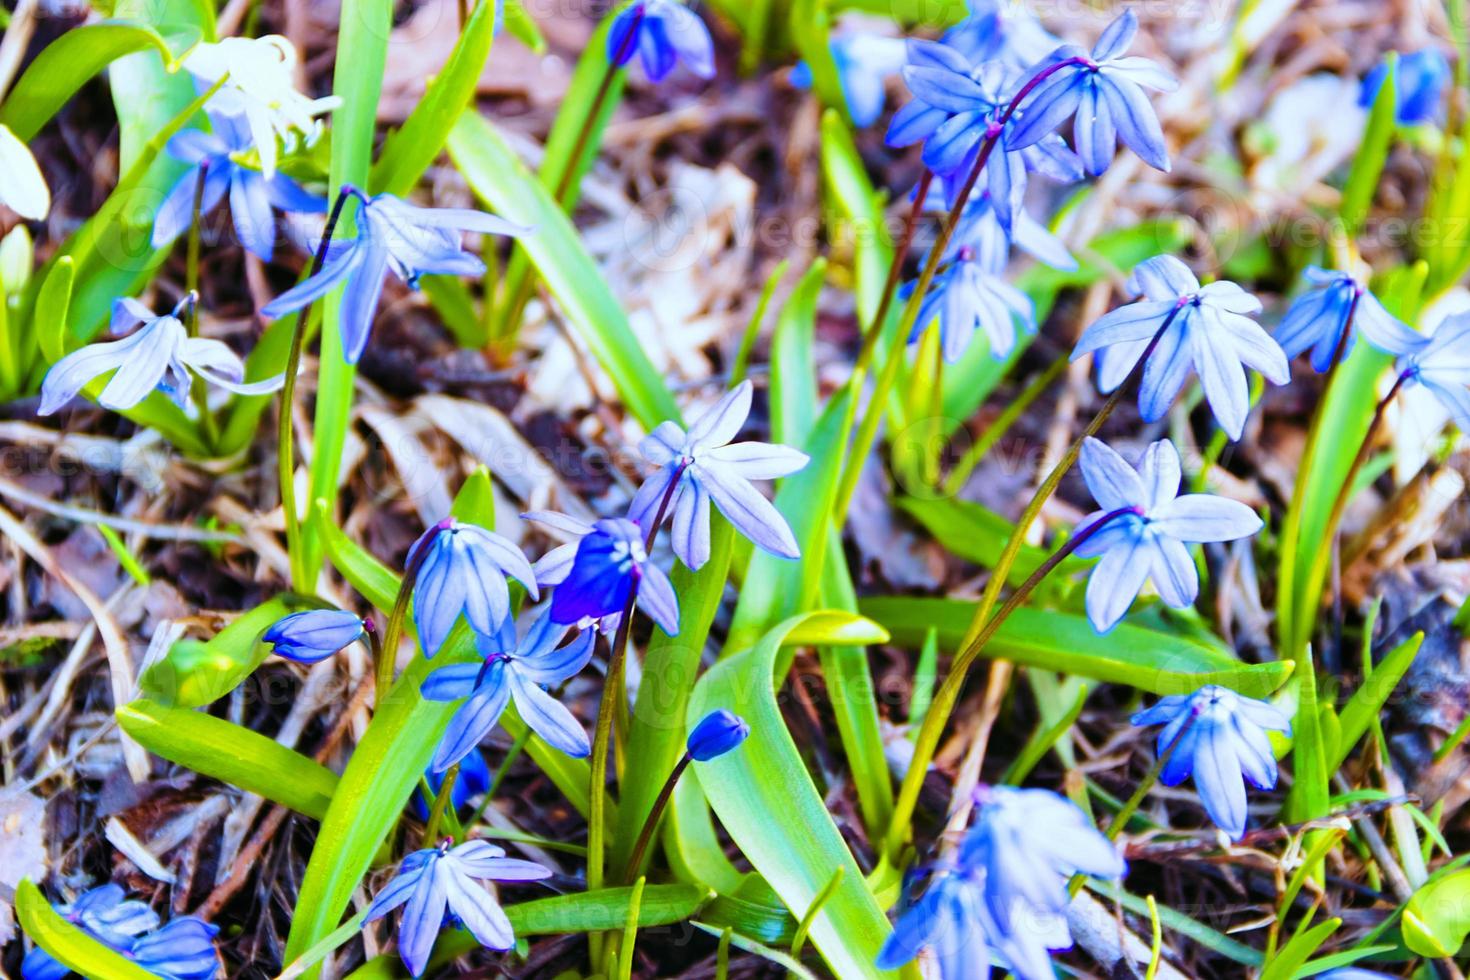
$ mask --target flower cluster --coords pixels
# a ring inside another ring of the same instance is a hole
[[[210,980],[218,974],[219,963],[213,940],[219,928],[194,916],[179,916],[160,926],[160,917],[144,902],[129,899],[120,885],[108,884],[86,891],[72,902],[56,908],[57,913],[68,922],[146,971],[165,980]],[[72,975],[70,970],[37,945],[27,953],[21,967],[22,980],[59,980]]]

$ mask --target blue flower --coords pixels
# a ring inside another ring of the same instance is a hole
[[[332,655],[364,636],[364,622],[353,613],[335,609],[315,609],[290,614],[272,625],[262,636],[262,641],[273,645],[272,652],[287,659],[304,663],[315,663]]]
[[[1396,121],[1402,125],[1415,125],[1435,122],[1440,118],[1444,95],[1452,79],[1451,67],[1442,53],[1434,49],[1423,50],[1403,55],[1398,59],[1395,71]],[[1379,62],[1363,80],[1358,101],[1361,107],[1371,107],[1386,79],[1388,68],[1386,62]]]
[[[572,563],[564,579],[554,592],[549,615],[557,623],[572,624],[620,613],[634,594],[645,612],[670,636],[678,635],[679,627],[679,607],[672,585],[662,570],[650,560],[645,547],[644,533],[638,525],[626,519],[598,520],[578,542]]]
[[[736,749],[750,734],[749,724],[740,717],[725,709],[717,709],[704,717],[689,733],[686,744],[687,754],[697,761],[709,761]]]
[[[961,52],[973,65],[988,61],[1000,61],[1013,70],[1019,72],[1031,67],[1062,44],[1061,40],[1048,32],[1034,15],[1022,5],[1002,0],[969,0],[970,15],[943,35],[942,42]]]
[[[975,980],[988,976],[993,956],[990,936],[997,928],[989,918],[984,901],[982,879],[958,873],[942,873],[927,887],[922,896],[902,911],[876,959],[879,970],[894,971],[915,959],[925,948],[931,951],[937,963],[940,980]]]
[[[220,928],[194,916],[181,916],[170,921],[160,929],[137,940],[128,954],[138,966],[166,980],[209,980],[218,974],[219,962],[213,941]]]
[[[425,699],[446,702],[469,698],[455,713],[431,762],[431,770],[442,772],[469,754],[491,732],[512,697],[523,721],[545,741],[573,757],[585,757],[592,751],[584,730],[568,710],[541,687],[557,685],[578,673],[591,658],[596,633],[580,632],[565,646],[558,646],[568,630],[544,611],[518,645],[514,622],[507,619],[496,633],[476,635],[477,646],[485,660],[478,663],[458,664],[437,668],[424,680],[420,692]]]
[[[1328,371],[1340,341],[1342,345],[1340,357],[1345,358],[1352,349],[1358,332],[1374,346],[1390,352],[1406,350],[1420,339],[1419,335],[1390,315],[1368,288],[1346,273],[1326,270],[1313,266],[1304,271],[1305,278],[1315,287],[1293,301],[1274,335],[1287,357],[1292,359],[1311,347],[1311,366],[1318,372]]]
[[[1071,44],[1060,47],[1039,65],[1035,77],[1046,76],[1020,104],[1021,120],[1007,135],[1008,146],[1017,150],[1042,140],[1069,117],[1074,117],[1073,145],[1090,174],[1100,174],[1109,167],[1119,139],[1153,168],[1167,172],[1170,168],[1168,152],[1157,116],[1142,87],[1168,92],[1177,88],[1177,80],[1145,57],[1122,57],[1138,30],[1137,17],[1130,8],[1108,26],[1089,53]]]
[[[271,319],[303,308],[345,281],[341,315],[342,344],[347,362],[356,364],[365,349],[386,276],[390,270],[411,288],[416,288],[420,275],[433,274],[479,277],[485,270],[482,260],[462,247],[461,231],[515,236],[528,230],[496,216],[470,209],[417,207],[387,193],[369,197],[349,186],[342,190],[357,197],[361,203],[356,216],[358,233],[355,238],[330,242],[322,270],[269,302],[260,312]]]
[[[537,585],[543,589],[561,584],[571,571],[581,538],[595,530],[593,524],[573,516],[551,511],[534,511],[521,514],[522,519],[545,525],[561,536],[570,539],[548,551],[533,564]],[[575,624],[580,629],[592,629],[609,636],[614,635],[621,620],[621,606],[616,612],[594,617],[584,617]]]
[[[1086,329],[1072,355],[1073,361],[1093,351],[1107,350],[1100,359],[1098,384],[1102,392],[1111,392],[1126,379],[1159,330],[1168,324],[1144,368],[1138,405],[1145,422],[1157,421],[1166,413],[1193,370],[1198,371],[1203,391],[1220,425],[1232,439],[1240,439],[1250,406],[1245,366],[1253,368],[1277,385],[1290,381],[1289,363],[1279,345],[1248,314],[1259,313],[1261,302],[1232,282],[1218,281],[1202,287],[1182,261],[1163,254],[1139,264],[1128,279],[1126,289],[1145,298],[1107,313]]]
[[[906,45],[902,39],[864,32],[853,31],[835,34],[829,43],[850,117],[856,126],[865,127],[872,125],[881,115],[886,100],[885,81],[899,72],[907,61]],[[813,81],[809,65],[804,61],[797,64],[790,78],[794,86],[803,90],[811,88]]]
[[[681,59],[692,73],[703,79],[713,78],[715,71],[713,44],[707,27],[695,14],[676,0],[635,0],[617,14],[607,38],[607,54],[610,62],[617,66],[627,65],[636,52],[640,57],[646,74],[651,81],[660,82]]]
[[[439,931],[447,924],[464,926],[484,947],[501,951],[512,948],[515,941],[513,927],[491,892],[480,883],[487,881],[532,881],[548,879],[553,872],[536,863],[504,857],[504,850],[479,840],[472,840],[451,849],[447,845],[415,851],[403,860],[394,878],[374,898],[367,909],[365,921],[370,923],[406,904],[399,926],[399,955],[415,978],[423,973]]]
[[[1447,316],[1428,338],[1416,335],[1417,340],[1405,341],[1406,350],[1389,351],[1401,355],[1397,365],[1402,381],[1421,385],[1438,399],[1449,412],[1462,432],[1470,433],[1470,347],[1470,312]]]
[[[1003,361],[1015,348],[1017,327],[1032,334],[1036,329],[1033,305],[1027,296],[1003,279],[1004,258],[983,262],[969,246],[960,249],[952,262],[936,276],[930,291],[925,297],[909,337],[909,344],[917,343],[935,318],[939,318],[942,353],[946,362],[954,363],[966,352],[978,326],[985,333],[992,356]],[[905,295],[913,289],[911,284],[905,288]]]
[[[475,796],[489,791],[493,777],[481,751],[470,751],[459,762],[459,772],[450,793],[450,805],[456,813],[461,812]],[[415,793],[412,803],[415,812],[422,821],[430,817],[430,808],[446,777],[446,771],[437,771],[431,766],[425,769],[424,775],[431,795],[426,799],[422,790]]]
[[[709,558],[711,500],[736,529],[761,548],[780,557],[798,558],[799,548],[786,520],[748,481],[784,477],[803,468],[810,457],[790,447],[756,442],[730,443],[745,423],[751,406],[752,386],[748,379],[729,392],[686,431],[670,420],[662,423],[639,443],[643,456],[660,468],[641,485],[630,505],[627,518],[649,532],[665,511],[672,512],[672,548],[688,567],[698,570]]]
[[[1179,494],[1181,469],[1178,451],[1165,439],[1149,446],[1137,471],[1103,442],[1089,437],[1080,451],[1080,465],[1085,482],[1100,507],[1079,525],[1076,534],[1090,536],[1077,547],[1079,557],[1101,559],[1092,571],[1085,596],[1089,620],[1100,633],[1111,629],[1122,617],[1150,577],[1162,600],[1173,608],[1185,608],[1193,603],[1198,593],[1198,572],[1186,544],[1234,540],[1259,532],[1263,522],[1247,505],[1209,494]]]
[[[115,335],[141,322],[142,327],[121,340],[92,344],[64,356],[52,366],[42,382],[40,416],[52,414],[77,396],[89,383],[105,374],[115,372],[96,398],[101,407],[120,412],[137,406],[154,390],[161,391],[182,408],[188,405],[192,370],[207,382],[236,393],[249,395],[269,393],[282,387],[283,376],[252,383],[243,382],[245,367],[239,356],[221,341],[191,336],[179,317],[188,298],[170,313],[159,316],[135,299],[125,298],[114,302],[110,331]]]
[[[158,210],[151,238],[153,248],[160,248],[187,232],[193,220],[193,207],[200,167],[204,168],[205,184],[200,205],[200,217],[214,210],[228,193],[235,230],[245,248],[266,262],[272,258],[275,234],[272,206],[287,212],[325,213],[327,201],[305,191],[294,181],[279,173],[268,176],[236,161],[254,147],[250,131],[244,117],[216,113],[211,115],[214,133],[188,130],[173,137],[166,146],[168,154],[193,166],[175,185]]]
[[[462,613],[477,635],[495,636],[511,616],[507,575],[523,584],[532,599],[539,598],[533,570],[521,550],[506,538],[478,526],[448,519],[425,532],[409,551],[408,566],[417,569],[413,605],[414,620],[424,655],[434,657]]]
[[[1235,840],[1244,834],[1247,817],[1245,781],[1262,790],[1274,788],[1279,770],[1265,731],[1272,730],[1290,735],[1291,725],[1286,715],[1270,703],[1244,697],[1224,687],[1207,685],[1191,695],[1167,696],[1150,708],[1134,715],[1130,721],[1137,726],[1165,725],[1158,738],[1157,751],[1160,757],[1173,750],[1159,778],[1167,786],[1176,786],[1192,773],[1201,802],[1212,821]]]
[[[1011,246],[1015,246],[1043,263],[1064,271],[1073,271],[1079,266],[1061,239],[1022,209],[1016,212],[1008,230],[1002,223],[988,193],[973,194],[967,203],[945,254],[946,261],[953,261],[967,246],[974,254],[977,262],[984,268],[1003,268],[1009,258]]]

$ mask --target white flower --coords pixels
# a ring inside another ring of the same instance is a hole
[[[267,177],[274,175],[278,158],[277,136],[289,149],[303,140],[309,144],[320,134],[321,124],[315,117],[339,106],[340,98],[311,99],[294,88],[294,74],[299,59],[294,46],[283,36],[269,35],[254,39],[235,37],[195,46],[183,60],[183,66],[208,87],[225,78],[224,86],[210,99],[209,108],[216,112],[244,116],[261,159],[261,168]]]
[[[0,124],[0,202],[24,218],[32,220],[43,220],[50,209],[50,194],[44,178],[34,158],[25,144],[6,125]]]

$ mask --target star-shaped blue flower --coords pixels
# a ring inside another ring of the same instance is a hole
[[[1163,254],[1141,263],[1130,276],[1126,289],[1145,298],[1105,314],[1085,330],[1072,354],[1073,361],[1093,351],[1102,351],[1097,381],[1102,392],[1111,392],[1127,378],[1157,332],[1168,324],[1144,368],[1138,404],[1144,421],[1157,421],[1166,413],[1193,371],[1197,371],[1207,400],[1218,422],[1232,439],[1240,439],[1250,407],[1249,386],[1244,367],[1253,368],[1277,385],[1290,381],[1289,364],[1280,346],[1249,315],[1260,312],[1261,302],[1232,282],[1218,280],[1204,287],[1180,260]]]
[[[1296,299],[1273,334],[1289,359],[1311,348],[1311,366],[1318,372],[1328,371],[1338,345],[1342,346],[1340,357],[1345,358],[1351,351],[1359,333],[1374,346],[1390,352],[1407,350],[1421,337],[1388,313],[1367,287],[1346,273],[1326,270],[1313,266],[1305,270],[1304,276],[1313,287]]]
[[[1192,774],[1202,804],[1212,820],[1234,840],[1243,836],[1247,819],[1246,781],[1260,790],[1274,788],[1279,770],[1266,733],[1269,729],[1289,735],[1292,727],[1286,715],[1270,703],[1244,697],[1224,687],[1209,684],[1190,695],[1168,696],[1130,719],[1135,726],[1165,725],[1156,742],[1160,757],[1173,750],[1159,778],[1167,786],[1176,786]]]
[[[1406,350],[1390,352],[1402,354],[1397,366],[1404,383],[1421,385],[1438,399],[1449,412],[1462,432],[1470,433],[1470,373],[1470,312],[1448,316],[1427,338],[1410,331],[1415,339],[1405,341]]]
[[[414,621],[425,657],[434,657],[462,613],[473,631],[482,636],[496,636],[511,615],[507,576],[519,581],[533,600],[540,598],[532,567],[518,547],[500,535],[480,527],[450,519],[424,532],[409,552],[408,567],[417,567],[413,604]]]
[[[1006,281],[1002,274],[1005,266],[1004,257],[983,262],[973,249],[963,246],[950,264],[937,275],[921,306],[908,342],[917,343],[932,322],[938,318],[943,358],[949,363],[959,360],[968,348],[978,327],[986,336],[992,356],[1003,361],[1015,348],[1018,329],[1034,334],[1036,327],[1033,304],[1026,295]]]
[[[637,524],[625,519],[598,520],[579,541],[570,567],[553,595],[549,616],[556,622],[571,625],[619,614],[625,609],[630,597],[636,594],[638,604],[669,636],[679,633],[679,606],[673,587],[665,573],[649,559],[645,546],[645,534]]]
[[[681,60],[690,71],[702,79],[711,79],[715,73],[713,42],[704,22],[678,0],[635,0],[617,14],[607,38],[607,52],[610,62],[617,66],[624,66],[637,54],[649,79],[655,82],[663,80]]]
[[[1078,458],[1085,481],[1100,509],[1089,515],[1077,529],[1077,536],[1088,535],[1075,552],[1083,558],[1101,558],[1091,573],[1086,594],[1086,606],[1090,622],[1103,633],[1120,621],[1148,579],[1152,580],[1162,600],[1173,608],[1186,608],[1194,602],[1199,586],[1197,570],[1186,544],[1235,540],[1256,533],[1263,525],[1259,516],[1243,503],[1208,494],[1180,494],[1181,468],[1178,452],[1168,440],[1154,442],[1145,453],[1138,470],[1096,438],[1087,438]]]
[[[592,750],[584,730],[571,713],[542,688],[560,684],[579,672],[591,658],[596,633],[580,631],[570,642],[559,646],[569,630],[544,611],[534,622],[524,639],[517,642],[514,621],[507,620],[494,634],[475,636],[483,662],[451,665],[435,669],[422,683],[421,695],[428,700],[447,702],[468,698],[454,714],[430,766],[441,773],[473,751],[497,723],[507,704],[514,699],[519,715],[530,728],[550,744],[574,757],[586,757]]]
[[[876,122],[883,110],[886,100],[886,80],[900,72],[907,61],[906,42],[899,38],[859,31],[844,31],[833,35],[830,46],[850,118],[857,127],[864,128]],[[797,89],[808,90],[813,84],[810,66],[803,60],[795,66],[790,79]]]

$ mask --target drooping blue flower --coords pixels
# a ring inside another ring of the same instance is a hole
[[[332,655],[364,636],[364,622],[353,613],[336,609],[315,609],[290,614],[272,625],[262,636],[262,641],[273,645],[272,652],[287,659],[304,663],[315,663]]]
[[[749,482],[788,476],[804,467],[810,457],[790,447],[756,442],[730,443],[745,423],[751,406],[752,386],[748,379],[735,387],[686,431],[671,421],[663,422],[639,443],[643,456],[660,468],[645,480],[633,498],[626,517],[647,532],[662,515],[672,514],[672,548],[688,567],[698,570],[709,558],[711,500],[736,529],[762,549],[781,557],[798,558],[799,548],[785,518]]]
[[[610,63],[619,66],[626,65],[637,53],[649,80],[661,82],[681,59],[692,73],[706,81],[715,75],[714,48],[708,29],[700,18],[677,0],[635,0],[617,14],[607,37],[607,53]]]
[[[1395,72],[1396,119],[1399,124],[1408,126],[1436,122],[1441,117],[1444,95],[1452,80],[1452,70],[1444,55],[1436,49],[1426,49],[1399,56]],[[1362,108],[1371,107],[1387,77],[1388,67],[1386,62],[1380,61],[1363,80],[1358,101]]]
[[[165,148],[171,156],[191,165],[161,204],[156,217],[151,240],[154,248],[160,248],[187,232],[193,220],[193,206],[201,167],[204,171],[204,186],[200,206],[200,216],[211,213],[228,194],[234,227],[242,245],[265,262],[271,260],[276,235],[272,207],[288,212],[325,213],[328,202],[304,190],[298,183],[278,172],[269,176],[238,161],[254,147],[248,124],[243,117],[217,113],[210,115],[213,133],[190,129],[173,137]]]
[[[1470,312],[1447,316],[1428,338],[1415,334],[1416,340],[1406,342],[1407,350],[1389,352],[1402,355],[1396,364],[1404,383],[1421,385],[1441,402],[1462,432],[1470,433],[1470,373]]]
[[[909,62],[902,74],[915,98],[895,114],[885,138],[890,146],[906,146],[923,141],[923,162],[940,177],[955,177],[953,188],[961,187],[986,139],[997,139],[1020,123],[1023,115],[1018,111],[1006,116],[1010,82],[1007,69],[1000,62],[986,62],[976,66],[946,44],[926,41],[909,41]],[[1064,181],[1076,180],[1082,173],[1081,163],[1057,135],[1020,147],[1003,141],[989,157],[983,177],[1001,223],[1007,230],[1024,197],[1028,170]]]
[[[596,634],[589,631],[577,633],[569,643],[559,646],[569,630],[544,611],[518,644],[514,621],[507,618],[496,632],[475,636],[483,662],[450,665],[434,670],[422,683],[421,695],[428,700],[447,702],[468,698],[455,713],[429,767],[441,773],[470,753],[494,728],[509,701],[513,698],[518,712],[528,726],[550,744],[573,757],[585,757],[592,751],[585,731],[570,712],[542,688],[559,684],[578,673],[591,657]]]
[[[960,51],[973,65],[988,61],[1000,61],[1016,72],[1021,72],[1035,64],[1061,45],[1062,41],[1047,31],[1036,17],[1022,5],[998,0],[969,0],[970,15],[943,35],[942,42]]]
[[[635,594],[639,605],[671,637],[679,632],[679,606],[672,585],[663,571],[649,559],[645,545],[645,532],[634,522],[624,519],[604,519],[596,522],[591,531],[579,539],[571,566],[553,594],[549,615],[555,622],[569,625],[621,613]]]
[[[459,760],[459,772],[450,793],[450,805],[456,813],[460,813],[475,797],[488,791],[494,778],[481,751],[472,750]],[[426,799],[421,788],[413,797],[413,808],[420,820],[427,820],[430,815],[430,808],[447,775],[447,771],[437,771],[431,766],[425,769],[424,775],[431,795]]]
[[[1167,786],[1176,786],[1192,774],[1201,802],[1213,822],[1235,840],[1243,835],[1247,819],[1246,781],[1258,789],[1269,790],[1276,785],[1278,769],[1266,732],[1270,729],[1290,735],[1291,726],[1286,714],[1267,702],[1244,697],[1224,687],[1209,684],[1192,694],[1166,697],[1150,708],[1135,714],[1130,721],[1136,726],[1166,725],[1158,736],[1157,751],[1161,758],[1173,748],[1159,779]]]
[[[921,897],[903,909],[877,957],[875,965],[881,970],[896,971],[928,949],[935,958],[940,980],[979,980],[989,976],[994,954],[991,948],[991,935],[997,931],[987,912],[983,891],[983,878],[951,872],[939,874],[928,886]]]
[[[1219,424],[1232,439],[1240,439],[1250,406],[1246,366],[1253,368],[1277,385],[1290,381],[1289,364],[1280,346],[1249,315],[1260,311],[1261,302],[1232,282],[1218,281],[1202,287],[1191,271],[1178,259],[1161,254],[1138,265],[1127,282],[1127,291],[1145,298],[1107,313],[1086,329],[1072,355],[1073,361],[1093,351],[1101,351],[1097,384],[1104,393],[1111,392],[1127,378],[1157,332],[1168,325],[1144,368],[1138,404],[1144,421],[1156,421],[1166,413],[1194,369],[1199,375],[1204,394]]]
[[[167,315],[157,315],[136,299],[124,298],[114,302],[110,330],[115,336],[141,322],[142,327],[120,340],[91,344],[64,356],[51,367],[43,381],[38,415],[50,415],[68,403],[95,379],[115,371],[97,397],[98,405],[117,412],[135,407],[155,390],[161,391],[181,408],[188,406],[192,371],[209,383],[239,394],[253,395],[273,392],[282,386],[283,376],[250,383],[243,382],[245,367],[239,356],[219,340],[190,336],[180,317],[188,298]]]
[[[1145,57],[1122,57],[1139,29],[1136,14],[1129,8],[1107,27],[1089,53],[1074,45],[1062,45],[1038,66],[1032,78],[1045,76],[1020,104],[1021,120],[1007,135],[1008,145],[1015,150],[1029,146],[1052,134],[1067,118],[1074,117],[1074,146],[1089,173],[1100,174],[1110,165],[1119,139],[1154,169],[1169,172],[1170,162],[1162,129],[1143,87],[1168,92],[1177,88],[1177,80]]]
[[[1340,357],[1345,358],[1352,350],[1358,332],[1377,348],[1392,352],[1411,348],[1420,336],[1388,313],[1368,288],[1346,273],[1326,270],[1313,266],[1305,270],[1304,276],[1313,287],[1293,302],[1274,335],[1288,358],[1294,358],[1310,347],[1312,368],[1320,373],[1328,370],[1340,341],[1342,345]]]
[[[847,31],[834,34],[830,46],[850,118],[857,127],[867,127],[876,122],[883,110],[886,100],[885,81],[900,72],[907,60],[906,44],[903,39],[859,31]],[[810,66],[803,60],[796,65],[791,77],[792,85],[803,90],[811,89],[813,82]]]
[[[1028,297],[1005,280],[1003,273],[1005,265],[1004,258],[983,263],[972,248],[962,247],[948,266],[936,275],[930,290],[924,299],[908,339],[910,344],[917,343],[933,321],[938,318],[943,358],[948,364],[959,360],[968,348],[978,327],[985,334],[992,356],[1001,360],[1007,358],[1015,347],[1018,328],[1033,334],[1036,328],[1033,304]],[[903,290],[905,295],[913,289],[912,283]]]
[[[266,304],[260,312],[269,319],[299,310],[345,282],[341,311],[341,329],[344,354],[349,363],[357,363],[365,349],[384,282],[389,271],[411,288],[416,288],[420,275],[431,274],[479,277],[485,270],[481,259],[463,248],[461,232],[516,236],[529,230],[495,216],[471,209],[416,207],[387,192],[370,197],[352,187],[342,188],[361,202],[356,214],[358,234],[354,238],[331,241],[321,270]]]
[[[736,749],[750,735],[750,727],[744,719],[725,709],[717,709],[700,720],[689,733],[686,743],[686,749],[689,756],[697,761],[709,761]]]
[[[160,929],[142,937],[134,943],[128,955],[140,967],[165,980],[210,980],[218,974],[219,960],[213,941],[220,928],[194,916],[181,916],[170,921]]]
[[[464,926],[482,946],[499,951],[510,949],[515,943],[514,928],[483,881],[536,881],[551,877],[552,871],[532,862],[505,857],[502,849],[480,840],[472,840],[451,849],[447,840],[440,847],[422,849],[409,854],[400,864],[397,874],[374,898],[367,909],[365,922],[372,922],[405,905],[398,931],[399,956],[415,978],[425,970],[438,933],[446,925]]]
[[[946,261],[954,260],[967,246],[983,268],[1003,268],[1009,258],[1012,245],[1040,261],[1064,272],[1078,269],[1078,264],[1061,240],[1023,208],[1015,213],[1009,230],[1003,225],[988,193],[973,194],[965,207],[945,254]],[[945,210],[949,209],[947,188]]]
[[[1162,600],[1173,608],[1186,608],[1196,600],[1199,585],[1197,570],[1186,544],[1235,540],[1256,533],[1262,526],[1261,518],[1243,503],[1208,494],[1180,494],[1181,468],[1178,452],[1169,440],[1156,441],[1147,449],[1137,470],[1103,442],[1089,437],[1080,451],[1079,462],[1086,484],[1100,507],[1078,526],[1077,535],[1091,535],[1077,547],[1076,554],[1085,558],[1100,558],[1089,579],[1086,595],[1086,610],[1095,629],[1104,633],[1121,620],[1147,580],[1151,579]],[[1092,530],[1106,518],[1107,524]]]
[[[413,604],[414,621],[425,657],[434,657],[462,613],[474,632],[483,636],[496,636],[511,616],[508,576],[520,582],[533,600],[539,598],[533,570],[521,550],[504,537],[475,525],[448,519],[424,532],[409,552],[408,567],[417,568]]]
[[[581,538],[595,530],[593,524],[569,515],[551,511],[534,511],[521,514],[522,519],[545,525],[568,540],[546,552],[533,566],[538,586],[543,589],[561,584],[571,571]],[[613,636],[621,619],[621,606],[617,611],[603,616],[581,618],[575,625],[580,629],[594,629],[605,635]]]

